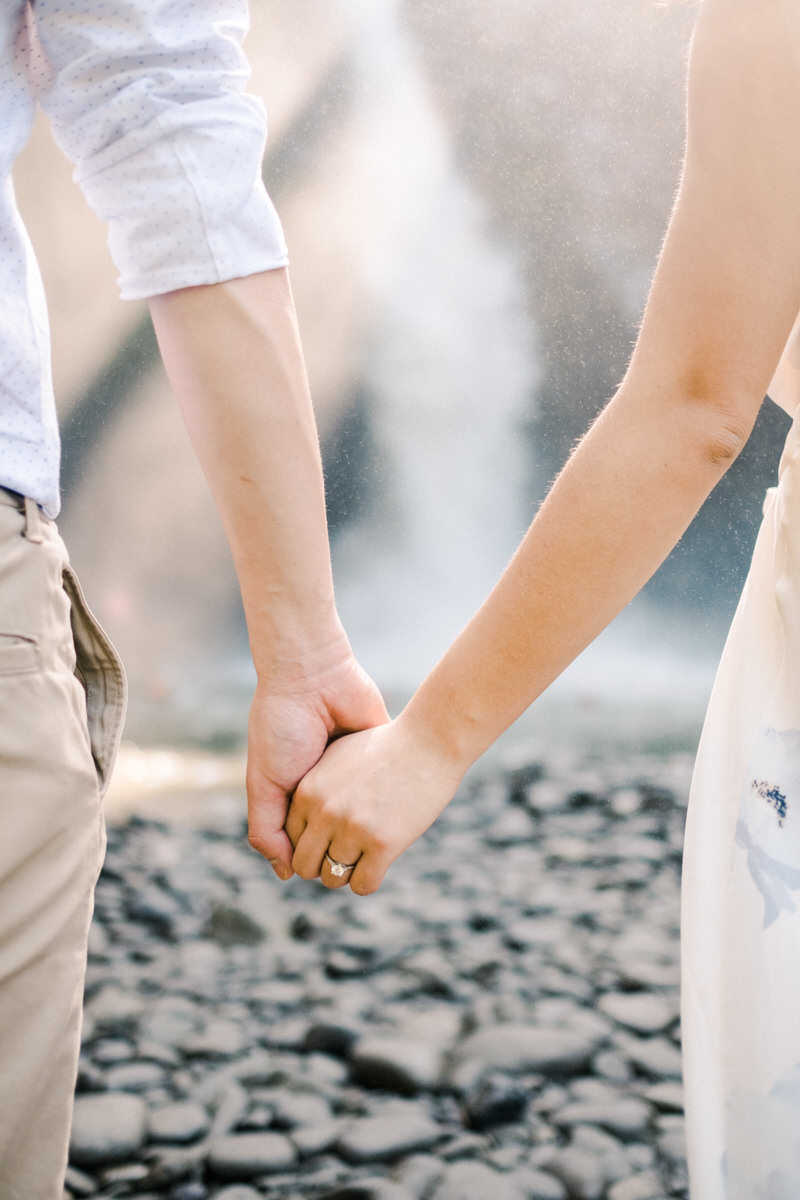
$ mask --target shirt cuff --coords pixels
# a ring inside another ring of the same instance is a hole
[[[122,299],[139,299],[189,286],[211,284],[287,265],[288,255],[280,221],[261,179],[266,123],[263,107],[253,96],[237,95],[199,101],[170,109],[82,162],[75,174],[93,210],[108,223],[110,252],[120,273],[119,282]]]

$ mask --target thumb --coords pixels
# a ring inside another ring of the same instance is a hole
[[[358,664],[354,664],[350,686],[333,707],[331,714],[336,723],[334,735],[368,729],[380,725],[389,723],[390,717],[381,693],[374,682]]]

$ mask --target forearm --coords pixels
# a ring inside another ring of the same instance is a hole
[[[221,514],[240,584],[255,664],[260,674],[295,673],[299,678],[340,657],[346,644],[335,610],[328,545],[319,448],[287,272],[276,270],[205,287],[191,288],[152,298],[150,306],[164,362],[192,441]]]
[[[399,721],[464,770],[486,749],[630,601],[671,550],[735,454],[740,438],[726,434],[721,417],[693,401],[665,403],[658,397],[643,399],[635,381],[625,384],[574,453],[533,522],[521,546],[490,597],[417,692]]]

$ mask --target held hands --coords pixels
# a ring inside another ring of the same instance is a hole
[[[269,861],[278,877],[284,880],[291,878],[293,847],[284,829],[290,797],[301,779],[318,760],[331,737],[346,731],[363,729],[389,721],[385,706],[376,687],[348,652],[337,661],[291,678],[267,675],[260,677],[250,714],[248,744],[247,784],[249,836],[250,844]]]
[[[317,765],[310,770],[295,791],[286,824],[286,834],[294,847],[293,870],[306,880],[318,877],[330,889],[348,885],[359,895],[376,891],[391,863],[429,827],[451,799],[464,772],[431,746],[427,746],[404,724],[402,716],[395,721],[332,741]],[[336,864],[354,865],[352,870],[337,873],[331,868]]]

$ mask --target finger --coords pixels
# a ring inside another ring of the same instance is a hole
[[[355,843],[351,842],[335,841],[329,845],[324,855],[320,875],[321,882],[330,889],[337,889],[348,885],[357,864],[361,856],[361,850],[355,848]]]
[[[288,799],[285,793],[271,785],[257,785],[248,780],[248,840],[256,851],[269,861],[276,875],[284,882],[293,874],[292,866],[293,846],[284,829]]]
[[[307,824],[304,829],[295,846],[292,862],[292,868],[300,877],[308,880],[318,878],[321,873],[325,852],[331,839],[331,829],[318,821],[311,824]]]
[[[349,886],[354,893],[360,895],[368,895],[373,893],[379,888],[392,861],[391,857],[373,850],[364,853],[357,863],[353,871],[348,878]]]
[[[292,846],[292,855],[307,825],[307,821],[303,815],[299,804],[296,799],[293,799],[290,804],[284,828],[287,835]]]

